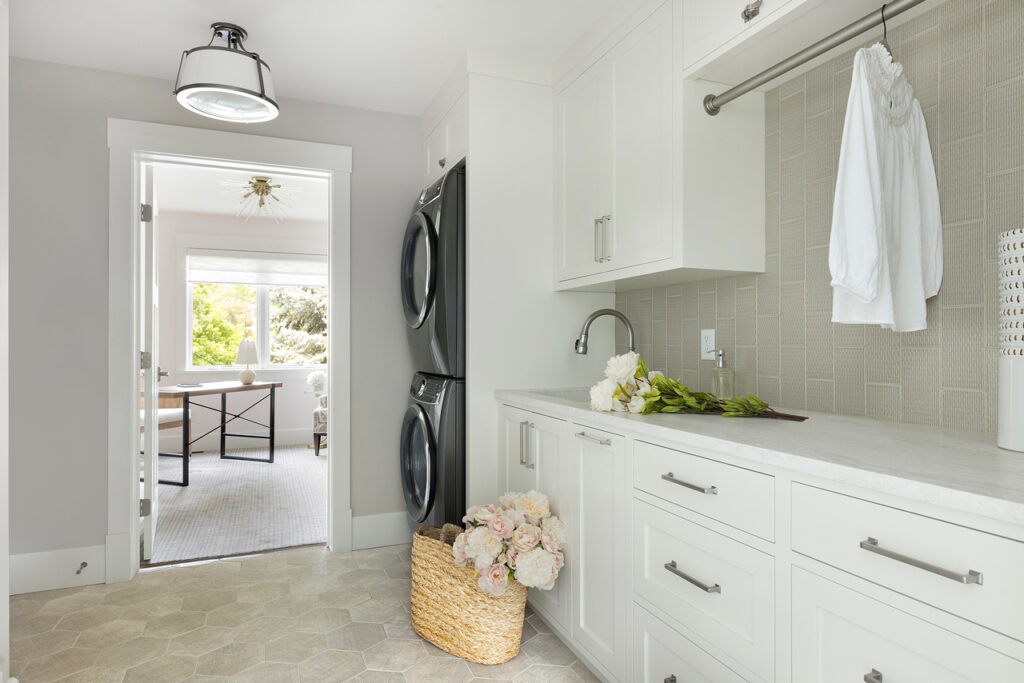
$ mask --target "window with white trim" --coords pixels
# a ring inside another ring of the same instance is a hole
[[[239,344],[244,339],[255,340],[259,358],[259,368],[309,367],[326,365],[327,339],[327,259],[326,255],[189,248],[186,259],[187,315],[187,364],[189,369],[233,368]]]

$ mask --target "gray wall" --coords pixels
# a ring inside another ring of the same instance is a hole
[[[1024,225],[1024,27],[1024,4],[1016,0],[957,0],[945,4],[890,33],[890,43],[924,109],[938,175],[943,223],[945,274],[941,292],[928,303],[928,330],[904,335],[868,326],[833,325],[827,256],[833,191],[853,58],[852,50],[766,93],[767,272],[762,275],[729,278],[665,288],[639,290],[617,295],[617,306],[637,323],[640,350],[649,363],[701,389],[709,390],[712,362],[699,360],[699,329],[714,327],[736,373],[736,393],[755,392],[767,401],[796,409],[820,410],[971,431],[994,432],[996,416],[996,239],[999,232]]]
[[[359,416],[352,424],[352,506],[356,516],[404,510],[397,468],[397,425],[405,406],[400,397],[412,374],[401,316],[395,264],[409,208],[420,187],[417,118],[283,99],[281,116],[273,122],[250,127],[215,122],[186,112],[174,102],[169,81],[15,59],[11,61],[11,550],[13,554],[103,544],[106,531],[106,399],[108,150],[106,144],[106,118],[113,117],[347,145],[353,148],[352,201],[352,299],[353,409]]]

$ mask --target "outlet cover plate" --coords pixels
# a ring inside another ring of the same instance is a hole
[[[712,329],[701,329],[701,343],[700,347],[701,353],[701,360],[715,360],[716,340],[716,331],[713,327]]]

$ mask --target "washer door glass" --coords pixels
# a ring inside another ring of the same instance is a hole
[[[430,511],[433,502],[436,467],[436,445],[433,432],[424,409],[417,405],[411,405],[406,411],[402,427],[400,453],[400,467],[404,494],[409,515],[415,522],[422,522]]]
[[[429,217],[418,211],[409,219],[404,239],[401,263],[401,287],[403,304],[406,320],[411,327],[418,328],[424,323],[433,304],[436,283],[437,241],[436,231]]]

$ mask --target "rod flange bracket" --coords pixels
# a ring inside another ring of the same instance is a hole
[[[716,99],[716,95],[712,94],[708,94],[703,101],[703,106],[707,114],[714,116],[718,114],[721,110],[720,107],[715,105],[714,100]]]

